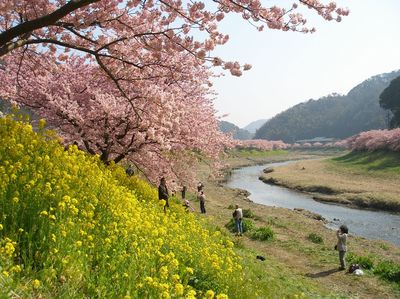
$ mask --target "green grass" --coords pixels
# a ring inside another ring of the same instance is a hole
[[[314,243],[319,244],[323,244],[324,242],[322,236],[321,236],[318,234],[314,233],[310,233],[307,237],[307,239]]]
[[[337,157],[332,159],[335,163],[343,165],[354,168],[359,170],[372,171],[377,171],[385,173],[393,173],[400,174],[400,153],[387,151],[366,152],[354,151],[343,156]]]
[[[251,233],[250,237],[255,240],[265,241],[269,240],[273,240],[275,236],[275,234],[271,227],[267,226],[263,227],[261,227],[256,229]]]
[[[248,248],[235,246],[235,251],[242,259],[246,261],[243,265],[246,275],[244,279],[253,285],[257,285],[257,289],[248,289],[248,297],[265,298],[265,299],[274,298],[325,298],[329,299],[338,298],[349,298],[348,296],[331,292],[323,289],[317,283],[305,278],[304,275],[294,273],[294,271],[275,259],[275,256],[265,256],[266,260],[262,261],[255,259],[259,252]]]

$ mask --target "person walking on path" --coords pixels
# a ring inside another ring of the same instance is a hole
[[[202,189],[199,193],[198,197],[200,202],[200,210],[202,214],[205,214],[206,213],[205,204],[205,197],[204,192]]]
[[[236,204],[236,208],[234,212],[233,213],[233,217],[235,221],[236,228],[237,234],[238,236],[242,236],[243,232],[243,227],[242,223],[243,213],[242,209],[240,208],[238,204]]]
[[[336,233],[338,241],[336,246],[339,253],[339,256],[340,266],[339,270],[345,270],[346,268],[345,258],[347,250],[347,245],[348,229],[346,225],[341,225],[339,229]]]
[[[166,185],[166,181],[164,177],[163,176],[160,180],[160,184],[158,188],[158,196],[159,200],[165,200],[166,204],[165,202],[164,208],[164,212],[166,212],[166,210],[169,206],[169,201],[168,203],[169,195],[168,190]]]

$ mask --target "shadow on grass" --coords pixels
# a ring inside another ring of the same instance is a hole
[[[318,278],[325,277],[340,271],[338,268],[333,268],[335,269],[332,269],[316,273],[307,273],[306,276],[312,278]]]
[[[388,151],[365,152],[363,151],[353,151],[348,154],[332,159],[332,160],[337,162],[342,163],[349,165],[360,166],[368,170],[394,171],[400,173],[400,153]]]

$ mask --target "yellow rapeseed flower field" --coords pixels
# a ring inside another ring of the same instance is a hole
[[[81,151],[75,145],[65,149],[53,132],[45,130],[42,120],[36,133],[27,122],[7,116],[0,119],[0,297],[30,298],[222,298],[235,297],[235,286],[239,284],[242,276],[240,263],[233,250],[233,243],[219,232],[208,229],[205,222],[184,211],[181,205],[172,202],[169,211],[165,213],[157,198],[156,189],[136,176],[127,177],[122,169],[116,165],[104,166],[96,156],[91,156]]]

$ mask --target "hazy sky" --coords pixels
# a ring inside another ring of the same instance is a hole
[[[214,80],[214,87],[218,94],[215,105],[220,114],[230,114],[224,119],[242,127],[257,119],[269,118],[296,104],[312,98],[317,99],[333,92],[346,94],[351,88],[374,75],[395,70],[400,68],[400,0],[338,0],[337,5],[350,8],[350,15],[343,18],[342,22],[327,22],[315,14],[310,15],[308,9],[304,10],[308,16],[308,25],[317,29],[315,34],[305,34],[272,30],[258,31],[253,27],[244,23],[238,16],[227,17],[221,25],[221,31],[230,35],[230,42],[218,49],[217,54],[227,60],[237,60],[243,64],[248,63],[252,64],[253,68],[240,77],[234,77],[229,74]],[[267,3],[286,3],[289,8],[291,1],[281,0]]]

